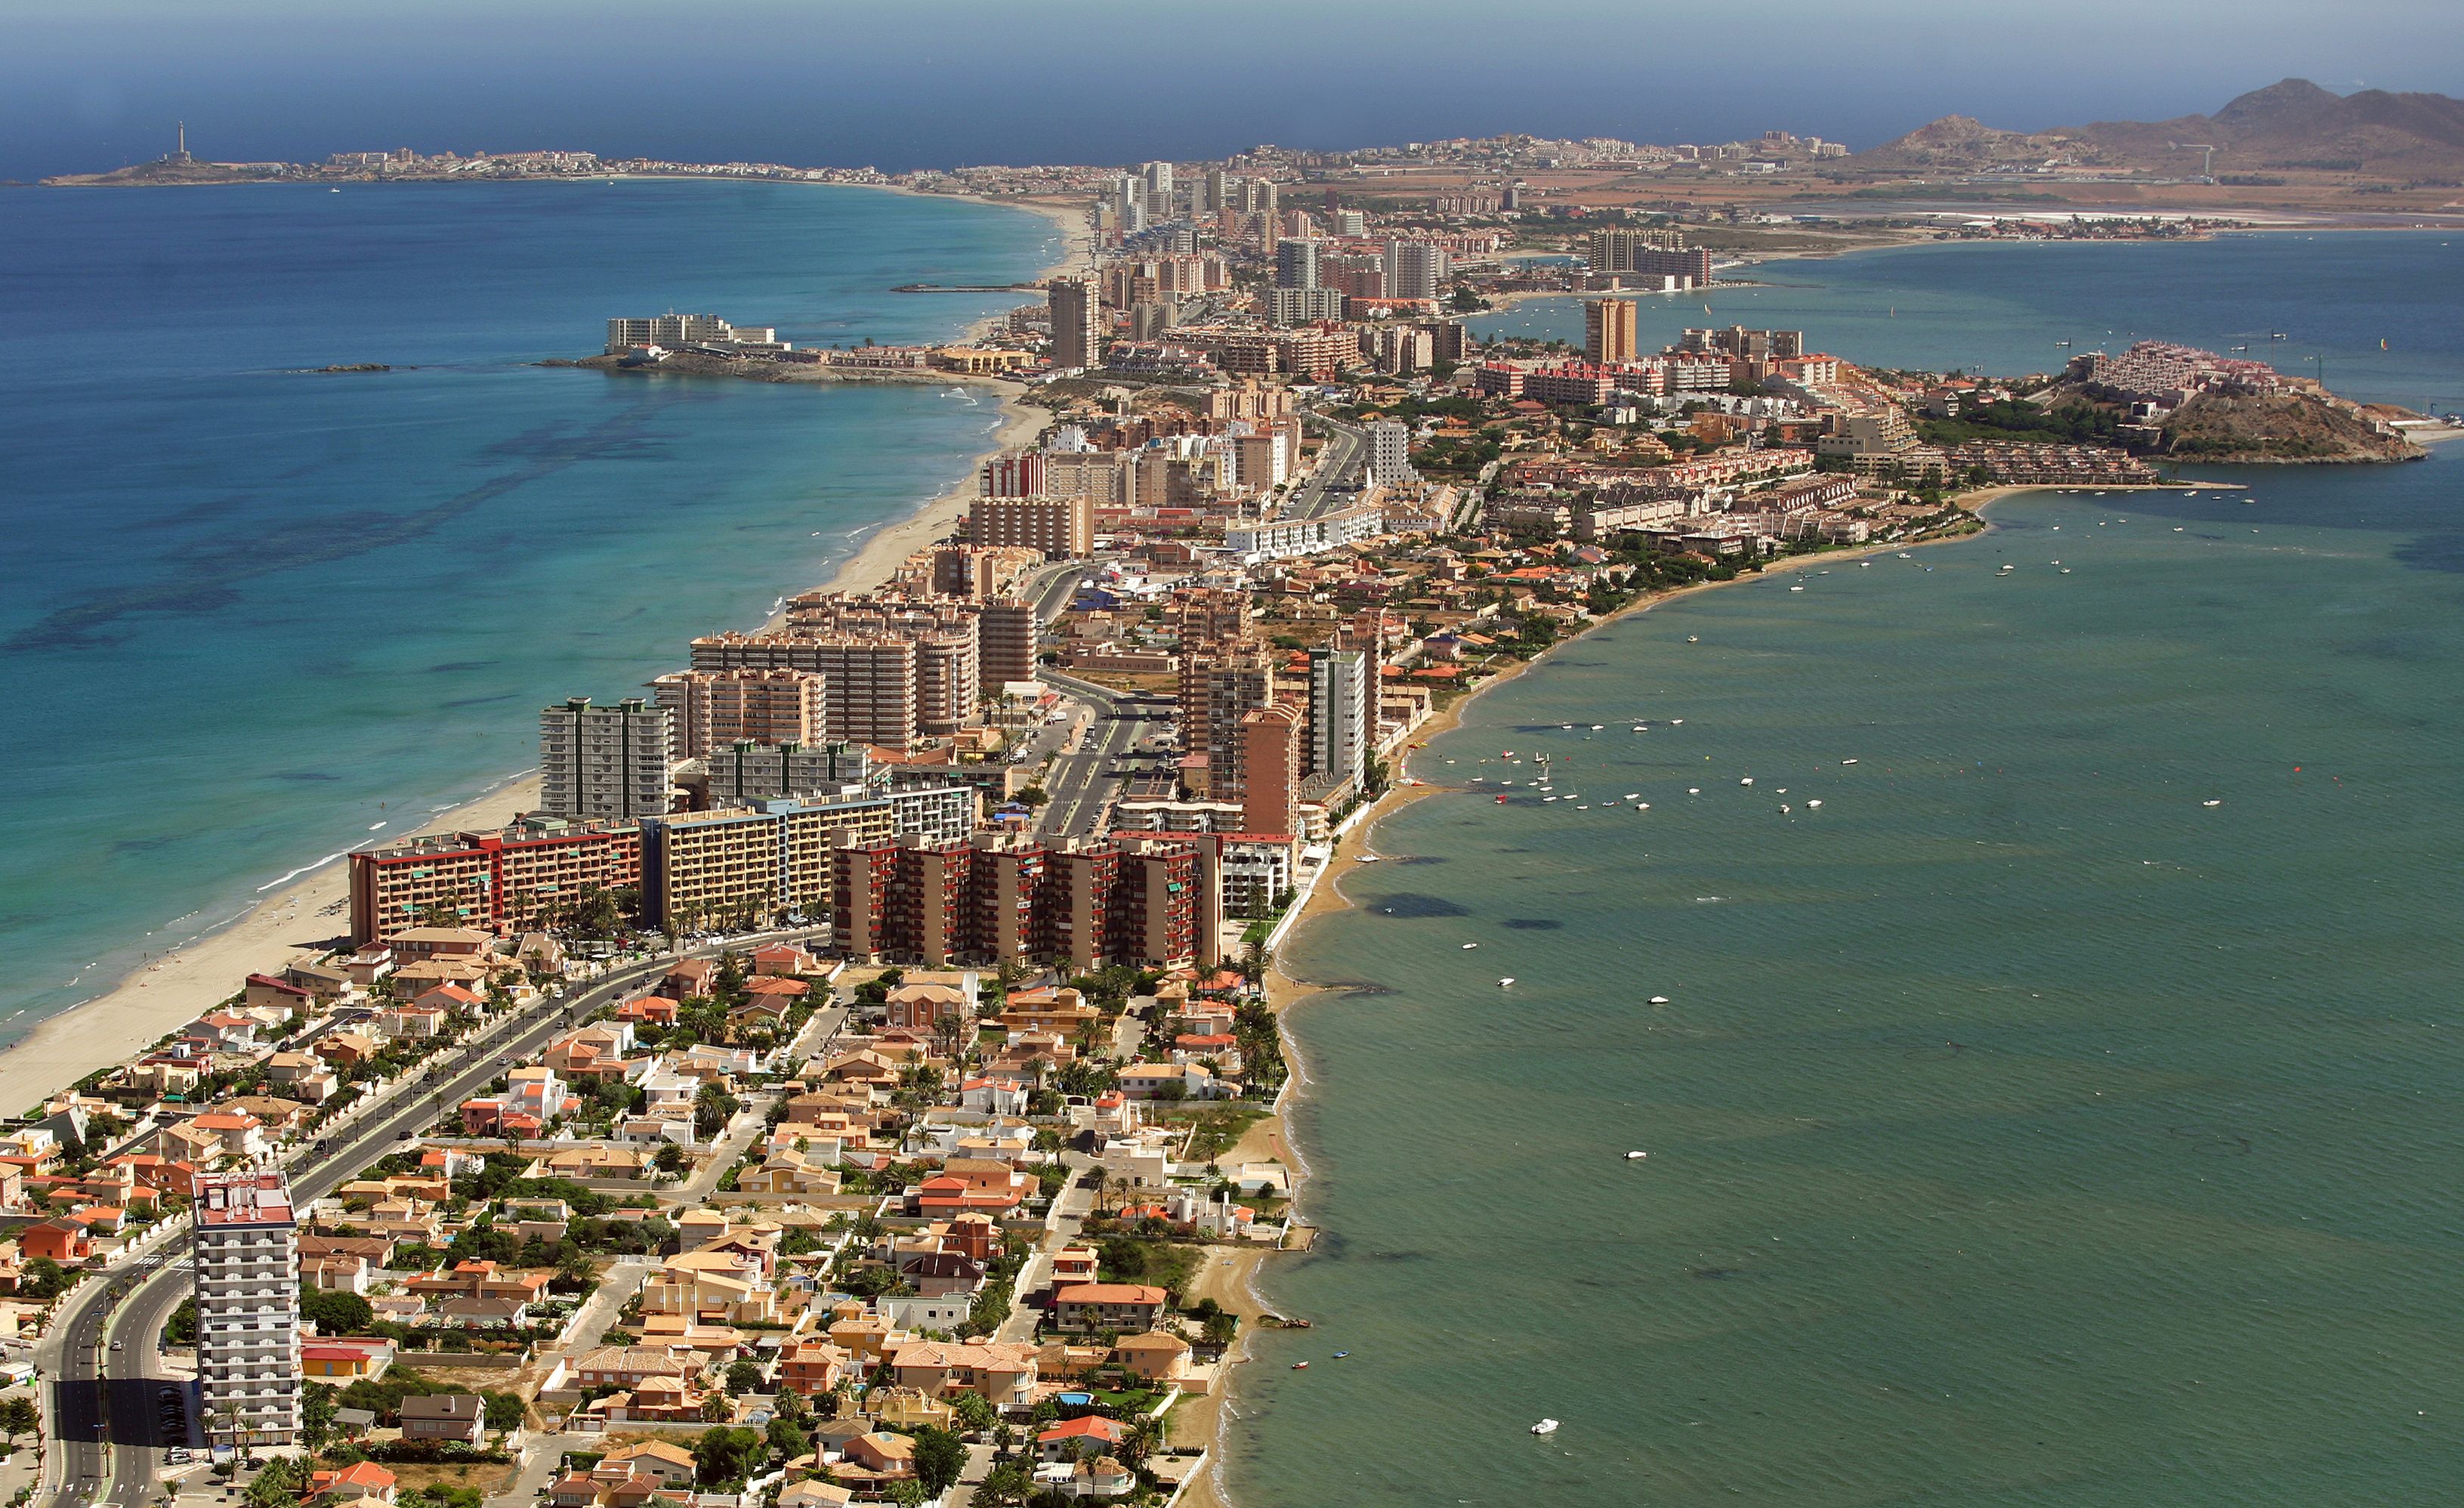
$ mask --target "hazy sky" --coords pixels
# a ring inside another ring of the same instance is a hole
[[[1776,126],[1867,146],[1945,113],[2019,128],[2211,110],[2240,91],[2297,75],[2343,92],[2362,86],[2464,93],[2464,33],[2453,0],[2078,0],[2057,7],[1927,0],[1754,0],[1729,9],[1649,0],[1527,0],[1198,5],[1102,0],[0,0],[0,178],[113,166],[165,151],[174,119],[188,121],[192,151],[223,160],[311,160],[340,149],[578,147],[612,154],[882,166],[1217,156],[1257,143],[1339,147],[1514,129],[1653,141],[1725,139]]]

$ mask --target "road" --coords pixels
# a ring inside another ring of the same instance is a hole
[[[1361,471],[1369,452],[1366,431],[1318,413],[1309,417],[1328,431],[1328,439],[1308,480],[1289,497],[1278,516],[1284,519],[1309,519],[1348,506],[1357,499],[1348,494],[1330,495],[1328,489],[1332,483],[1353,481]]]
[[[187,1237],[183,1234],[125,1269],[93,1276],[67,1296],[44,1342],[53,1387],[54,1450],[60,1461],[35,1500],[47,1508],[79,1508],[106,1502],[131,1508],[146,1502],[164,1462],[153,1394],[170,1381],[159,1364],[157,1341],[163,1322],[188,1294]],[[305,1154],[289,1168],[296,1205],[304,1208],[384,1153],[414,1139],[434,1122],[441,1103],[458,1101],[485,1086],[500,1071],[501,1059],[528,1057],[580,1017],[667,971],[674,960],[665,957],[617,971],[428,1065],[426,1072],[396,1083],[380,1106],[336,1135],[328,1150]],[[703,956],[748,946],[772,933],[691,950]],[[190,1426],[200,1424],[189,1397]],[[113,1341],[124,1348],[115,1354],[104,1347]]]
[[[1113,772],[1116,765],[1145,735],[1171,724],[1168,716],[1120,716],[1133,709],[1119,695],[1095,684],[1046,671],[1046,680],[1092,708],[1096,719],[1079,753],[1059,755],[1044,783],[1049,799],[1040,814],[1039,831],[1047,836],[1082,835],[1101,831],[1118,782]]]

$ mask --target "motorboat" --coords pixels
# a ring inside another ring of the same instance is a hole
[[[1500,977],[1499,984],[1500,987],[1507,987],[1515,984],[1515,979],[1511,976]]]
[[[1647,1153],[1640,1150],[1631,1150],[1625,1154],[1625,1161],[1639,1161],[1647,1158]]]
[[[1560,1423],[1552,1418],[1544,1418],[1529,1428],[1532,1434],[1544,1436],[1555,1432],[1560,1427]]]
[[[1655,995],[1649,998],[1648,1003],[1657,1006],[1670,1004],[1670,998],[1663,995]]]

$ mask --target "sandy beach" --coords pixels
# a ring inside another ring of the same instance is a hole
[[[32,1107],[93,1072],[121,1063],[240,990],[248,973],[273,972],[329,951],[348,937],[348,863],[339,858],[268,894],[231,921],[143,965],[105,992],[40,1022],[27,1036],[0,1053],[0,1114]],[[1050,415],[1021,401],[1026,389],[1002,383],[1002,422],[988,448],[972,459],[951,489],[869,535],[817,586],[825,589],[859,590],[883,583],[908,555],[950,532],[976,494],[975,475],[991,455],[1030,443]],[[441,814],[418,831],[423,833],[500,828],[537,804],[540,785],[527,772]],[[1092,244],[1081,211],[1071,206],[1046,201],[985,200],[1045,215],[1062,229],[1067,243],[1063,257],[1036,275],[1041,281],[1085,264]],[[972,324],[964,339],[978,339],[998,316]]]

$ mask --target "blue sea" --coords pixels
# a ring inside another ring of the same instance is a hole
[[[1438,790],[1358,838],[1389,860],[1344,876],[1351,908],[1299,929],[1281,963],[1326,987],[1288,1018],[1306,1077],[1291,1118],[1316,1246],[1264,1270],[1269,1304],[1315,1327],[1264,1333],[1239,1381],[1225,1468],[1241,1503],[1817,1507],[2428,1504],[2453,1500],[2464,1468],[2464,875],[2456,756],[2464,722],[2464,452],[2411,465],[2209,471],[2231,494],[2031,493],[1994,505],[1982,535],[1863,563],[1823,558],[1637,613],[1549,654],[1407,762]],[[2039,368],[2058,339],[2146,334],[2216,344],[2284,330],[2347,390],[2418,405],[2464,394],[2464,254],[2431,236],[2355,234],[2161,246],[1944,247],[1756,268],[1769,286],[1714,295],[1720,322],[1803,324],[1813,344],[1865,363]],[[1471,779],[1529,781],[1535,753],[1552,755],[1557,803]]]
[[[1018,297],[891,294],[902,282],[1010,283],[1059,258],[1053,223],[1019,209],[857,188],[772,184],[600,182],[155,190],[16,190],[0,199],[0,521],[13,545],[0,554],[0,760],[11,773],[0,802],[0,1041],[103,987],[145,956],[225,920],[301,867],[422,823],[536,763],[537,706],[573,695],[616,699],[681,661],[692,634],[760,622],[777,598],[819,582],[866,534],[959,480],[999,422],[993,398],[932,388],[649,379],[534,365],[598,352],[608,316],[682,309],[771,326],[801,345],[944,339]],[[387,364],[387,372],[313,373],[308,367]]]

